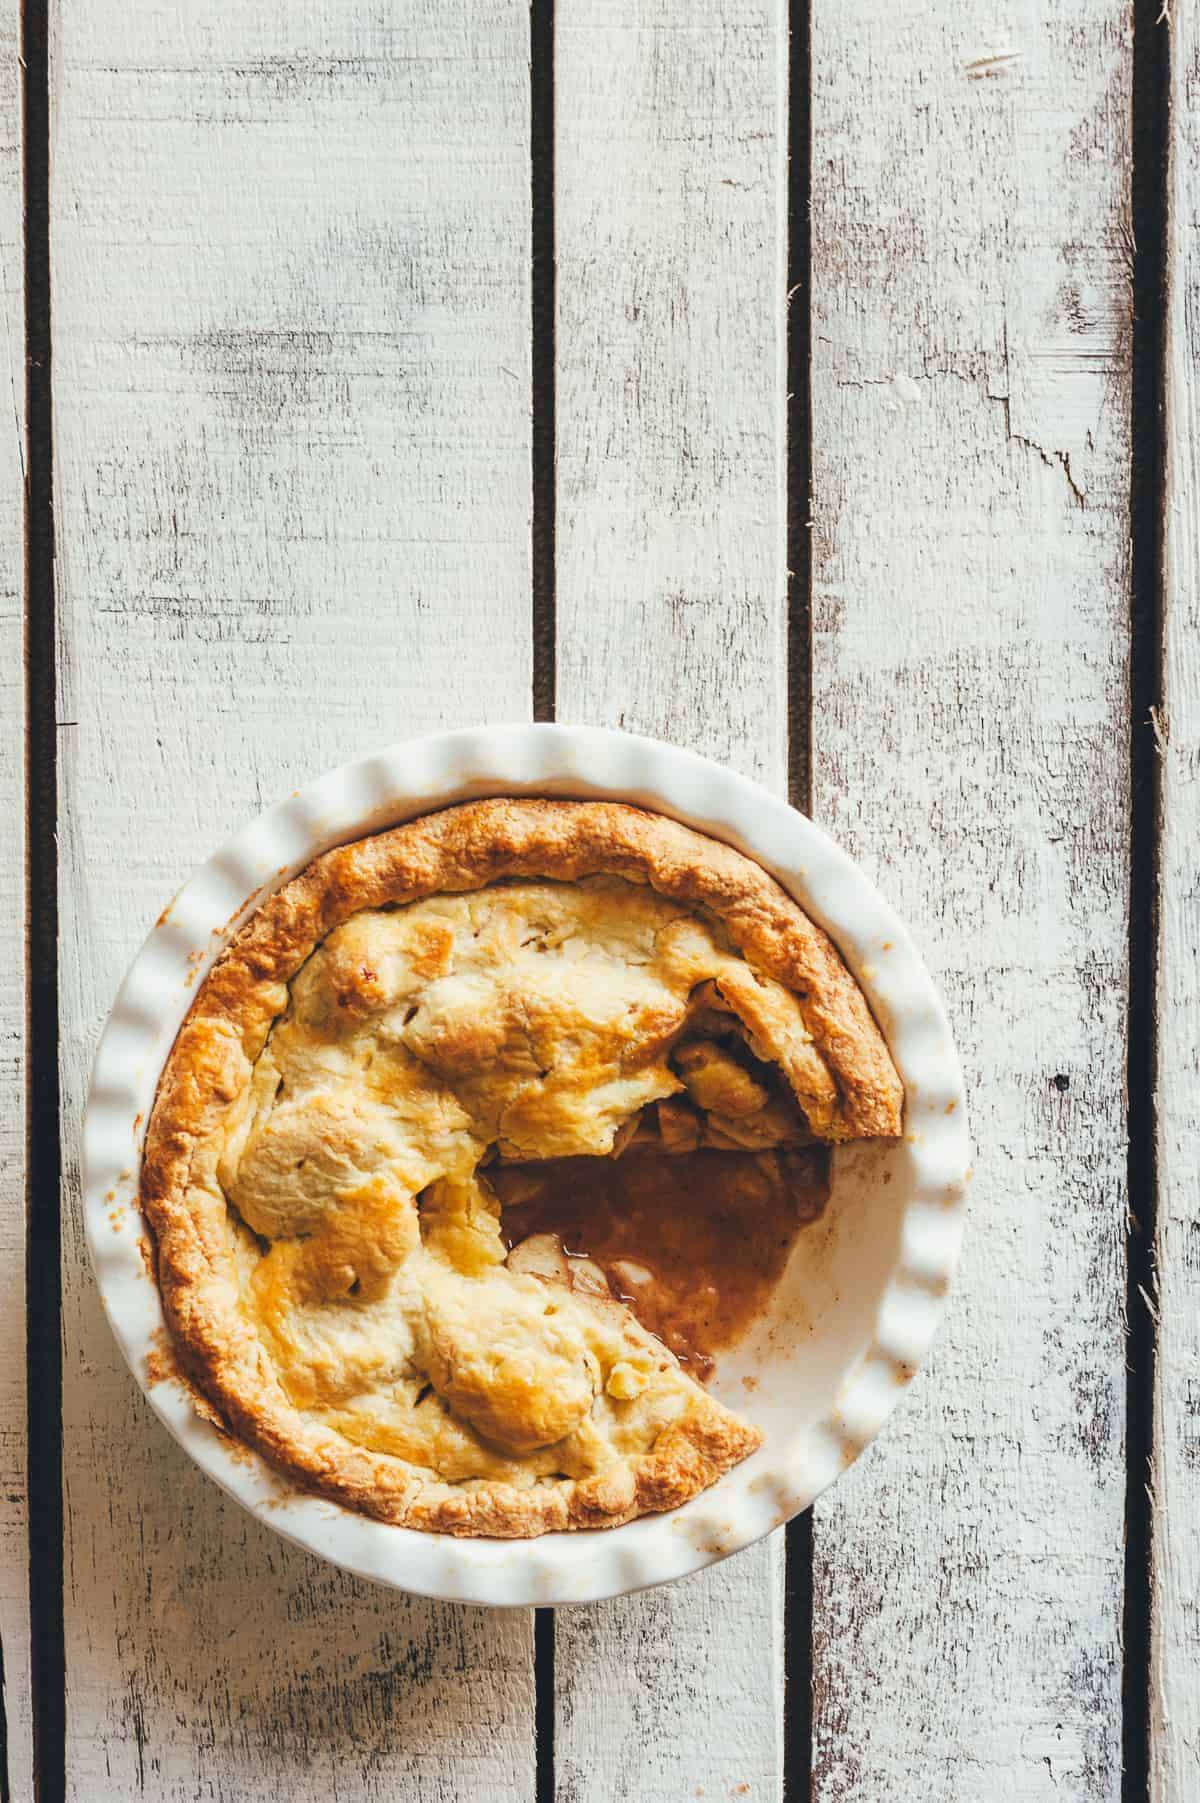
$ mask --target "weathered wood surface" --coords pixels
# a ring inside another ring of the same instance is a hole
[[[463,17],[431,0],[263,0],[213,10],[56,0],[52,56],[57,525],[60,641],[68,1793],[79,1802],[530,1798],[534,1786],[532,1637],[527,1615],[488,1616],[401,1599],[326,1570],[241,1516],[150,1419],[100,1317],[77,1220],[77,1128],[93,1041],[143,928],[201,855],[261,804],[360,749],[441,724],[524,716],[530,711],[529,9],[520,0],[484,0]],[[1112,1802],[1120,1795],[1129,342],[1129,7],[1114,0],[1021,1],[1005,14],[813,0],[814,814],[865,861],[913,924],[941,976],[968,1071],[979,1148],[966,1266],[930,1368],[876,1447],[819,1507],[816,1524],[814,1803]],[[785,482],[786,9],[781,0],[557,0],[557,710],[705,749],[781,790],[786,776]],[[1175,20],[1153,1788],[1155,1803],[1192,1803],[1200,1759],[1200,1263],[1196,1254],[1199,67],[1196,23],[1185,6]],[[650,1596],[560,1614],[557,1624],[556,1794],[564,1801],[779,1798],[783,1787],[782,1540]],[[30,1797],[18,1091],[4,1083],[0,1636],[11,1796]],[[0,140],[0,278],[18,424],[0,437],[0,481],[16,517],[20,464],[15,42]],[[0,671],[18,724],[17,532],[0,571]],[[20,1025],[17,858],[0,968],[0,1062]],[[0,805],[20,817],[21,758],[11,734],[0,754]]]
[[[1200,1785],[1200,975],[1197,968],[1200,927],[1200,27],[1194,6],[1175,7],[1171,24],[1172,144],[1169,232],[1171,267],[1168,315],[1165,525],[1165,718],[1160,724],[1163,817],[1161,932],[1159,976],[1159,1225],[1157,1249],[1159,1332],[1153,1483],[1155,1507],[1151,1727],[1151,1792],[1154,1803],[1191,1803]]]
[[[1130,12],[1115,0],[943,10],[865,0],[814,0],[813,25],[814,812],[879,878],[911,923],[944,985],[966,1070],[978,1158],[964,1267],[933,1359],[882,1439],[818,1508],[815,1526],[815,1797],[956,1803],[967,1797],[1116,1803],[1121,1790],[1121,1619],[1123,1532],[1127,734]]]
[[[642,730],[711,754],[781,790],[786,774],[784,434],[785,420],[786,8],[776,0],[557,0],[556,78],[558,707],[560,718]],[[672,1803],[693,1795],[779,1798],[782,1772],[782,1535],[674,1588],[558,1615],[556,1764],[560,1797],[575,1803]]]
[[[7,6],[0,24],[0,297],[3,303],[0,420],[0,775],[0,815],[6,834],[0,859],[0,1669],[4,1685],[0,1700],[0,1786],[13,1803],[25,1803],[33,1794],[31,1720],[26,1479],[24,1109],[25,980],[23,819],[24,813],[23,505],[25,402],[18,9]]]
[[[56,9],[53,58],[53,246],[62,798],[67,1756],[69,1795],[83,1803],[292,1800],[529,1799],[534,1775],[530,1617],[435,1606],[356,1583],[287,1546],[224,1499],[150,1417],[102,1322],[78,1221],[77,1127],[92,1046],[123,969],[160,907],[198,860],[260,806],[355,752],[439,725],[529,712],[529,236],[528,9],[517,0],[473,6],[469,21],[431,0],[381,7],[260,0],[214,10],[73,0]]]

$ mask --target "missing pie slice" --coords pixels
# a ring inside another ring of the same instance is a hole
[[[206,978],[166,1065],[149,1127],[141,1190],[169,1327],[183,1368],[228,1428],[300,1484],[384,1520],[456,1535],[511,1536],[615,1524],[681,1504],[758,1446],[759,1430],[707,1393],[650,1308],[639,1309],[637,1244],[601,1262],[547,1226],[546,1195],[562,1194],[578,1240],[597,1161],[619,1159],[649,1237],[661,1190],[677,1260],[688,1253],[689,1159],[706,1161],[753,1247],[760,1204],[813,1174],[813,1146],[900,1132],[902,1087],[865,1000],[823,931],[751,860],[674,822],[624,805],[497,799],[459,806],[325,854],[263,905]]]

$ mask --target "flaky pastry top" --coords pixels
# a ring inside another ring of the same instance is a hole
[[[701,1145],[742,1152],[780,1182],[783,1147],[897,1133],[903,1093],[878,1028],[831,942],[768,875],[735,851],[664,818],[616,804],[497,799],[456,807],[325,854],[265,902],[207,975],[164,1070],[148,1133],[141,1185],[168,1322],[183,1366],[227,1427],[298,1482],[383,1519],[438,1531],[500,1536],[615,1523],[681,1503],[758,1445],[758,1431],[703,1390],[612,1293],[599,1269],[551,1244],[507,1246],[488,1170],[498,1161],[669,1154]]]

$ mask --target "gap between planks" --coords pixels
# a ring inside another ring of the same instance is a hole
[[[812,813],[812,566],[810,530],[812,463],[811,420],[811,145],[809,104],[811,89],[811,0],[789,0],[787,139],[786,374],[787,737],[787,791],[792,807]],[[813,1585],[814,1515],[811,1508],[785,1528],[782,1803],[807,1803],[812,1790],[813,1712]]]
[[[555,513],[555,391],[556,359],[555,333],[554,102],[554,0],[530,0],[531,391],[531,450],[532,718],[538,722],[554,721],[556,706]],[[555,1626],[553,1609],[541,1608],[534,1611],[534,1803],[555,1803]]]
[[[530,0],[531,287],[531,359],[532,425],[531,432],[533,720],[540,722],[554,721],[556,704],[555,493],[556,270],[554,191],[554,0]]]
[[[1133,14],[1131,219],[1132,301],[1131,392],[1129,1017],[1127,1079],[1128,1186],[1125,1564],[1123,1610],[1124,1667],[1122,1675],[1123,1803],[1146,1803],[1151,1794],[1151,1674],[1154,1595],[1154,1507],[1152,1484],[1158,1357],[1158,1294],[1155,1255],[1159,1214],[1156,973],[1163,839],[1159,722],[1164,716],[1164,589],[1163,556],[1166,389],[1167,202],[1170,119],[1169,29],[1160,0],[1135,0]]]
[[[49,95],[47,0],[26,0],[21,24],[22,128],[25,227],[26,449],[25,587],[27,712],[27,1134],[27,1393],[33,1765],[37,1803],[59,1803],[65,1794],[65,1673],[63,1616],[63,1556],[59,1024],[58,999],[58,815],[52,420],[51,411],[51,307],[49,257]]]

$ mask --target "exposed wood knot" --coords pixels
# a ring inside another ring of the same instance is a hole
[[[993,79],[1011,70],[1023,53],[1013,47],[986,53],[964,64],[964,72],[969,80]]]

